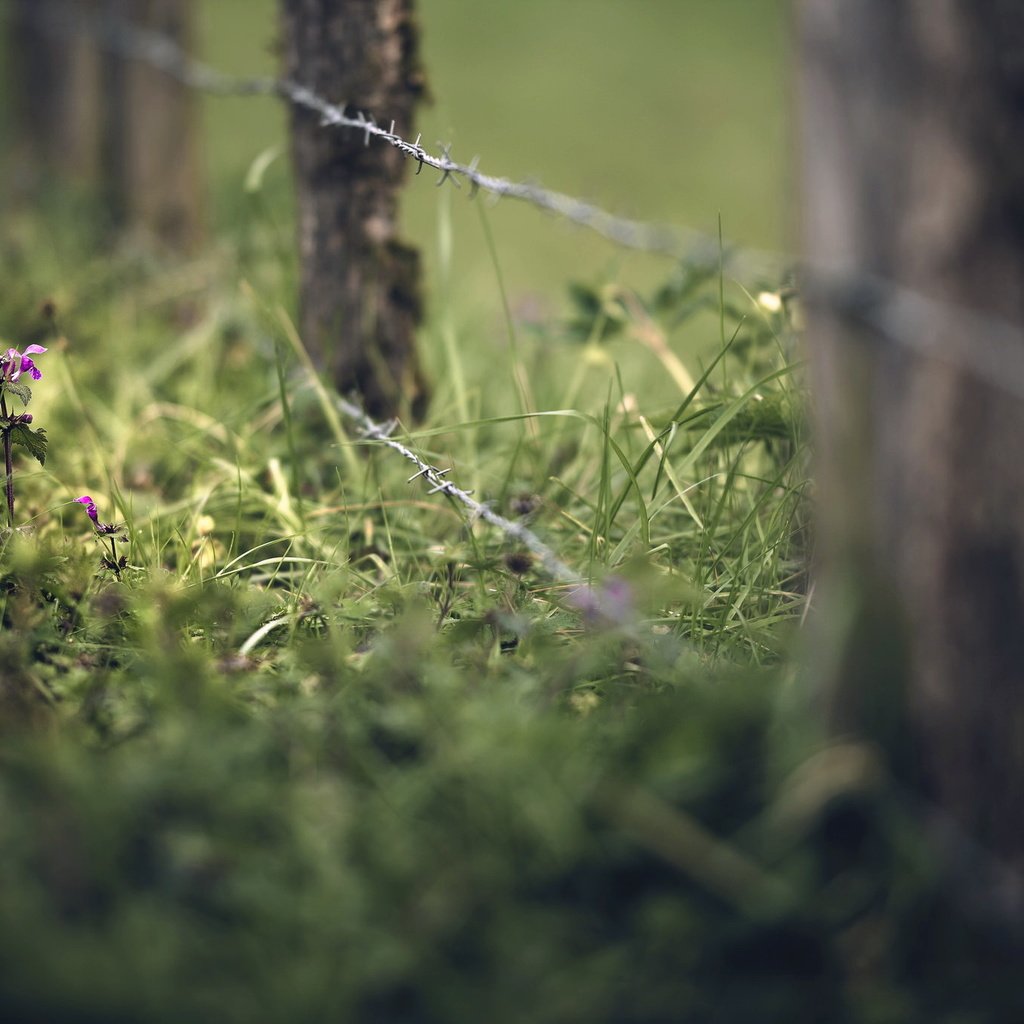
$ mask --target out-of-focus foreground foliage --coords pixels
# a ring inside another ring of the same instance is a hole
[[[681,668],[679,644],[611,631],[566,646],[537,637],[532,670],[437,630],[423,603],[396,598],[394,621],[354,660],[343,637],[296,636],[273,683],[180,642],[200,624],[248,615],[244,595],[215,587],[198,594],[150,587],[127,600],[107,586],[93,600],[143,638],[144,662],[131,673],[95,670],[81,677],[73,718],[9,703],[40,613],[24,602],[34,581],[55,601],[63,600],[38,564],[16,581],[8,574],[3,659],[8,700],[0,761],[0,1002],[7,1020],[32,1021],[683,1021],[1009,1021],[1020,1006],[1019,963],[965,884],[934,854],[917,812],[888,773],[883,752],[848,743],[819,747],[777,674]],[[606,686],[599,702],[586,682],[614,669],[645,684]]]

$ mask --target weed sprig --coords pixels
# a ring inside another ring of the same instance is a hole
[[[43,376],[31,356],[46,353],[46,348],[36,344],[29,344],[23,352],[10,347],[0,358],[0,431],[4,452],[5,474],[5,491],[8,525],[12,530],[15,524],[14,511],[15,503],[13,453],[12,449],[16,445],[25,448],[42,466],[45,462],[47,445],[46,432],[42,428],[31,429],[33,417],[30,413],[16,413],[8,405],[8,395],[18,398],[26,409],[31,400],[32,392],[22,378],[26,376],[33,380],[40,380]]]

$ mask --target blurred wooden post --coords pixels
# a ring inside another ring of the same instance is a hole
[[[12,12],[7,45],[8,58],[7,87],[12,103],[12,119],[18,147],[18,172],[25,185],[33,187],[54,176],[83,182],[95,180],[99,164],[98,50],[94,42],[83,35],[63,36],[46,30],[39,20],[40,0],[11,0]],[[79,10],[87,14],[95,12],[96,0],[80,0]]]
[[[824,302],[811,310],[808,337],[814,373],[819,485],[819,673],[829,680],[832,727],[881,741],[903,761],[902,769],[967,835],[1024,872],[1024,442],[1024,380],[1012,380],[1018,395],[980,381],[965,365],[932,359],[856,325]],[[1016,0],[803,0],[800,6],[804,237],[811,267],[882,277],[946,302],[1024,325],[1024,48],[1024,5]],[[941,350],[964,340],[962,326],[939,317],[922,339]]]
[[[116,222],[144,232],[175,251],[192,251],[202,238],[203,210],[196,93],[176,80],[143,62],[105,51],[102,62],[103,130],[103,160],[105,183]],[[103,0],[105,13],[140,29],[164,34],[188,52],[192,46],[194,21],[192,0]]]
[[[373,141],[367,146],[359,131],[322,128],[316,114],[292,108],[292,151],[297,188],[300,271],[300,329],[312,357],[329,375],[340,392],[358,391],[372,416],[390,416],[406,410],[418,417],[424,410],[428,394],[415,349],[415,331],[421,319],[421,275],[418,252],[397,238],[398,193],[409,163],[392,147]],[[418,60],[418,33],[411,0],[281,0],[286,75],[335,103],[347,102],[348,112],[362,111],[407,137],[415,137],[414,111],[426,88]]]
[[[14,0],[8,47],[12,57],[9,87],[14,107],[14,126],[20,151],[16,167],[19,181],[31,188],[46,180],[100,183],[116,225],[142,231],[173,250],[188,251],[196,246],[202,234],[202,200],[196,96],[193,91],[144,62],[119,55],[97,38],[99,28],[120,22],[166,35],[187,50],[192,40],[193,0]]]

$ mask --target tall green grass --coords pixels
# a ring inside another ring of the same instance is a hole
[[[373,616],[386,615],[396,593],[437,605],[439,631],[504,612],[540,622],[572,616],[565,594],[498,532],[408,480],[409,466],[392,452],[365,442],[326,405],[291,322],[289,284],[280,276],[272,216],[254,217],[236,244],[185,265],[140,265],[135,250],[117,250],[99,267],[70,223],[19,220],[7,250],[26,265],[5,296],[7,332],[18,341],[44,337],[37,306],[43,294],[57,302],[58,323],[34,409],[54,440],[46,470],[20,476],[21,510],[31,521],[34,543],[62,552],[81,574],[99,558],[80,507],[66,504],[83,492],[98,498],[102,518],[124,520],[130,540],[127,594],[158,579],[186,588],[256,589],[275,612],[303,620],[300,609],[348,578],[349,598]],[[784,312],[770,313],[740,289],[723,305],[719,280],[684,268],[648,297],[614,285],[573,285],[576,313],[568,320],[522,325],[505,306],[505,326],[486,337],[467,337],[450,306],[442,305],[424,331],[425,356],[436,380],[432,417],[402,438],[511,518],[523,518],[586,582],[617,573],[635,577],[629,628],[666,630],[683,651],[741,662],[776,661],[784,647],[785,622],[800,614],[805,472],[799,373],[792,362],[793,337]],[[707,306],[718,306],[730,338],[706,364],[685,365],[672,350]],[[279,630],[249,648],[257,671],[278,673]],[[441,567],[461,582],[443,602],[430,583]],[[220,657],[245,640],[233,632],[213,645]],[[109,586],[100,573],[82,597]],[[493,251],[493,271],[501,281],[500,253]],[[90,644],[85,625],[73,642]]]

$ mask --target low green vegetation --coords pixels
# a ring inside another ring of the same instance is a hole
[[[4,533],[0,581],[3,745],[0,749],[0,1002],[8,1019],[59,1021],[409,1021],[990,1020],[982,1008],[1015,999],[1012,964],[938,867],[880,752],[850,743],[821,747],[790,660],[804,606],[808,533],[802,377],[793,355],[792,310],[765,281],[741,289],[709,268],[676,267],[652,294],[638,295],[610,281],[572,285],[569,318],[526,324],[514,318],[469,342],[442,308],[423,336],[437,390],[429,421],[395,435],[549,544],[582,583],[555,583],[529,553],[414,480],[400,456],[353,433],[314,384],[286,313],[290,280],[265,217],[196,262],[164,266],[118,248],[104,262],[79,210],[10,219],[4,239],[3,323],[12,346],[42,345],[31,409],[51,440],[44,467],[18,460],[16,530]],[[707,358],[682,361],[673,355],[681,332],[710,329]],[[124,540],[97,533],[82,494]]]

